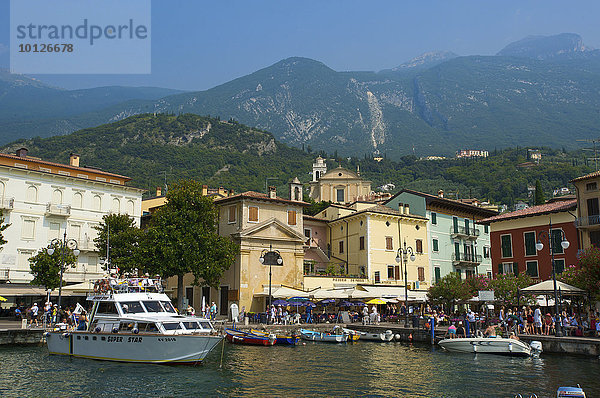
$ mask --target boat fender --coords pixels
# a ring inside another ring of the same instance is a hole
[[[62,334],[63,339],[64,338],[68,338],[71,334],[67,332],[66,332]]]
[[[43,335],[43,337],[47,337],[51,334],[48,332],[44,332]]]
[[[412,341],[413,337],[411,332],[408,337],[408,340],[411,341]]]
[[[395,334],[394,338],[396,339],[394,340],[400,341],[401,337],[400,334]]]
[[[477,353],[477,345],[475,344],[471,345],[473,346],[473,352],[476,353]]]
[[[513,347],[512,343],[509,343],[508,346],[509,352],[513,353],[511,352],[513,352]]]
[[[118,333],[118,328],[115,327],[112,329],[112,333]]]
[[[97,327],[93,330],[97,333],[100,333],[101,332],[101,328],[99,327]]]
[[[139,333],[139,329],[137,328],[133,328],[132,331],[134,334],[138,334]]]

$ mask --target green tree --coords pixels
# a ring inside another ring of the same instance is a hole
[[[588,291],[593,300],[600,301],[600,248],[591,246],[578,256],[578,262],[577,266],[570,266],[561,273],[558,278],[564,282],[574,286]]]
[[[177,276],[177,308],[182,309],[184,292],[183,278],[185,274],[192,273],[194,277],[194,284],[206,285],[216,287],[224,273],[234,262],[240,247],[227,237],[217,235],[218,213],[213,200],[202,195],[202,184],[192,180],[182,180],[171,186],[166,196],[167,203],[154,213],[141,245],[139,253],[143,265],[147,270],[160,275],[165,278]]]
[[[472,297],[470,293],[469,288],[465,282],[461,280],[460,274],[453,272],[442,278],[434,285],[428,289],[428,299],[435,303],[445,304],[448,311],[453,311],[456,301],[466,300]]]
[[[73,254],[73,250],[67,247],[64,248],[64,264],[63,261],[63,254],[60,242],[53,245],[54,251],[51,255],[48,252],[48,248],[44,248],[35,255],[29,259],[30,267],[30,273],[35,277],[30,283],[34,285],[43,286],[47,289],[57,289],[60,285],[60,275],[61,263],[65,270],[68,266],[75,267],[77,262],[77,257]],[[64,280],[62,284],[64,287]]]
[[[102,222],[94,228],[98,231],[98,236],[93,240],[99,251],[100,255],[106,258],[107,254],[107,241],[109,248],[109,256],[110,264],[117,267],[122,271],[130,271],[138,267],[138,262],[137,251],[142,234],[139,228],[136,227],[134,219],[126,214],[109,214],[103,216]]]
[[[540,180],[536,180],[535,187],[535,191],[534,204],[536,205],[540,205],[545,203],[545,199],[544,194]]]
[[[518,291],[533,284],[532,279],[527,275],[522,273],[517,276],[513,274],[498,274],[494,279],[490,281],[489,288],[494,291],[494,295],[496,300],[507,306],[514,306],[518,305],[518,302],[531,304],[535,302],[535,296],[531,295],[520,295]]]
[[[2,246],[8,242],[4,239],[3,233],[11,224],[6,223],[5,224],[3,214],[1,209],[0,212],[0,251],[2,247]]]

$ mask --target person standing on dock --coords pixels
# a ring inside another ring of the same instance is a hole
[[[312,314],[312,306],[308,305],[306,308],[306,323],[313,323]]]

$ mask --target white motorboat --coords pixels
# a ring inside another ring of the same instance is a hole
[[[160,284],[144,283],[137,280],[128,283],[112,279],[96,284],[96,293],[89,295],[87,299],[93,304],[87,329],[74,331],[58,330],[46,332],[45,336],[50,354],[54,354],[111,361],[174,364],[194,364],[201,363],[207,355],[224,337],[219,336],[208,319],[178,315],[172,305],[167,295],[163,293]]]
[[[389,342],[393,340],[394,336],[393,332],[391,330],[387,330],[383,332],[367,332],[355,330],[344,328],[343,331],[344,333],[352,335],[358,335],[360,340],[376,341],[383,342]]]
[[[452,352],[475,353],[485,353],[518,356],[528,356],[540,354],[542,350],[541,342],[537,341],[533,341],[531,345],[516,339],[497,337],[476,337],[472,338],[457,338],[441,340],[438,344],[444,349]]]
[[[300,329],[301,338],[305,340],[321,342],[342,343],[347,342],[349,335],[345,334],[334,334],[330,333],[313,331],[313,330]]]

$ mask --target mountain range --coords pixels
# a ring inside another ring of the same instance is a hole
[[[205,91],[176,93],[154,88],[122,88],[116,87],[69,91],[52,88],[25,77],[0,74],[0,131],[4,131],[0,144],[19,138],[62,134],[143,113],[189,113],[218,116],[223,120],[235,120],[270,132],[281,141],[298,147],[304,145],[344,155],[361,155],[367,153],[385,153],[392,159],[410,153],[420,155],[449,154],[461,148],[490,149],[519,145],[576,148],[575,139],[596,138],[599,121],[600,91],[600,51],[587,48],[580,36],[571,33],[546,37],[530,37],[510,44],[493,56],[459,56],[450,52],[428,53],[393,68],[376,72],[338,72],[315,60],[294,57]]]

